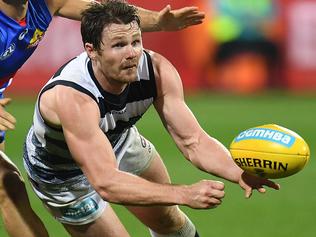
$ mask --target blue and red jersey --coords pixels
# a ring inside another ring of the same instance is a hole
[[[46,4],[45,0],[28,0],[28,7],[25,19],[19,22],[6,15],[0,10],[0,95],[10,83],[13,76],[29,58],[35,50],[39,42],[42,38],[52,19],[52,17]]]

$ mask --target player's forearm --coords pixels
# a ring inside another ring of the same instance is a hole
[[[180,186],[168,184],[163,184],[153,183],[134,175],[116,170],[109,175],[106,182],[102,182],[102,180],[94,185],[97,192],[106,200],[110,202],[128,205],[173,205],[177,204],[182,205],[186,205],[185,200],[185,195],[187,188],[183,185]]]
[[[137,7],[136,6],[141,22],[141,28],[143,32],[161,31],[161,27],[159,24],[159,12],[155,11],[147,10],[143,8]]]
[[[60,2],[61,6],[57,5],[57,6],[54,5],[50,7],[53,8],[53,13],[54,15],[63,17],[74,20],[80,21],[81,19],[81,15],[82,11],[86,10],[88,7],[92,2],[97,2],[94,0],[66,0],[68,1],[62,0],[60,0],[55,2]],[[54,9],[54,7],[56,8],[58,9]]]
[[[213,138],[208,135],[204,131],[195,139],[191,138],[192,142],[191,144],[181,145],[179,146],[186,158],[192,162],[195,166],[204,171],[233,182],[237,182],[240,178],[242,171],[233,161],[229,152],[224,145],[214,138]]]
[[[141,21],[141,28],[143,32],[161,31],[161,27],[159,24],[159,12],[155,11],[148,10],[137,6],[133,6],[137,8],[137,11]],[[101,2],[108,2],[105,0],[101,0]]]
[[[66,4],[61,8],[56,11],[55,10],[55,15],[61,16],[64,17],[75,20],[80,20],[81,18],[81,12],[87,8],[91,2],[96,2],[93,0],[80,0],[77,4],[73,1],[68,1],[71,3]],[[159,12],[155,11],[147,10],[143,8],[137,7],[135,6],[137,9],[141,22],[141,28],[143,32],[161,31],[161,27],[159,23]]]

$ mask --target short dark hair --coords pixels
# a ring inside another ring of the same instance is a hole
[[[81,32],[83,44],[88,43],[92,43],[96,50],[100,50],[102,41],[102,34],[104,27],[113,23],[118,24],[129,24],[135,20],[140,27],[140,20],[137,14],[137,10],[134,6],[130,5],[124,0],[109,0],[104,3],[97,3],[97,2],[90,4],[89,8],[82,12],[81,27]]]

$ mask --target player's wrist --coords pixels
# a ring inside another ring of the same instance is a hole
[[[242,175],[244,171],[239,167],[237,165],[232,172],[231,171],[232,177],[228,179],[230,181],[234,183],[237,183],[238,184],[242,178]]]
[[[188,198],[190,195],[190,187],[187,185],[181,185],[177,186],[178,188],[176,195],[177,199],[176,201],[179,205],[183,205],[188,206],[189,202]]]
[[[165,30],[162,28],[164,28],[160,13],[158,12],[154,12],[153,16],[152,16],[154,20],[153,22],[155,22],[154,27],[156,32],[157,31],[161,31]]]
[[[137,11],[141,21],[141,28],[143,32],[149,32],[158,31],[162,31],[162,23],[161,19],[160,12],[156,11],[151,11],[138,7],[137,6]]]

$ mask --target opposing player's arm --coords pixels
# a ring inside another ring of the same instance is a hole
[[[47,3],[50,11],[52,15],[59,16],[75,20],[80,20],[81,18],[81,12],[88,8],[89,4],[95,1],[91,0],[46,0]]]
[[[138,12],[141,19],[141,25],[142,31],[174,31],[182,29],[190,26],[195,25],[202,23],[205,15],[203,12],[199,11],[197,7],[186,7],[178,9],[172,10],[170,6],[168,5],[160,11],[151,11],[137,6]],[[52,15],[56,15],[76,20],[81,20],[81,12],[86,9],[93,0],[47,0],[50,10]]]
[[[74,89],[62,86],[56,86],[56,87],[44,93],[41,99],[41,111],[46,121],[49,118],[49,123],[61,124],[67,144],[73,157],[97,192],[106,200],[117,203],[126,204],[149,205],[161,204],[166,205],[180,204],[190,206],[196,208],[208,208],[221,203],[218,199],[214,198],[214,194],[208,190],[219,189],[213,186],[218,183],[207,182],[199,183],[190,187],[186,186],[161,184],[153,183],[134,175],[118,170],[114,153],[110,143],[105,135],[99,127],[99,122],[100,114],[98,106],[92,98]],[[208,196],[202,195],[201,188],[207,191]],[[216,196],[219,191],[215,191]]]
[[[250,196],[253,187],[263,192],[262,185],[267,185],[274,188],[277,188],[272,182],[244,174],[242,170],[234,163],[229,152],[224,145],[214,138],[208,135],[200,126],[197,120],[184,101],[183,90],[180,77],[175,68],[165,58],[158,54],[154,53],[152,55],[155,72],[157,88],[157,98],[154,104],[157,111],[164,125],[181,151],[187,159],[200,169],[215,175],[240,184],[246,191],[246,196]],[[244,178],[246,178],[246,184]]]

